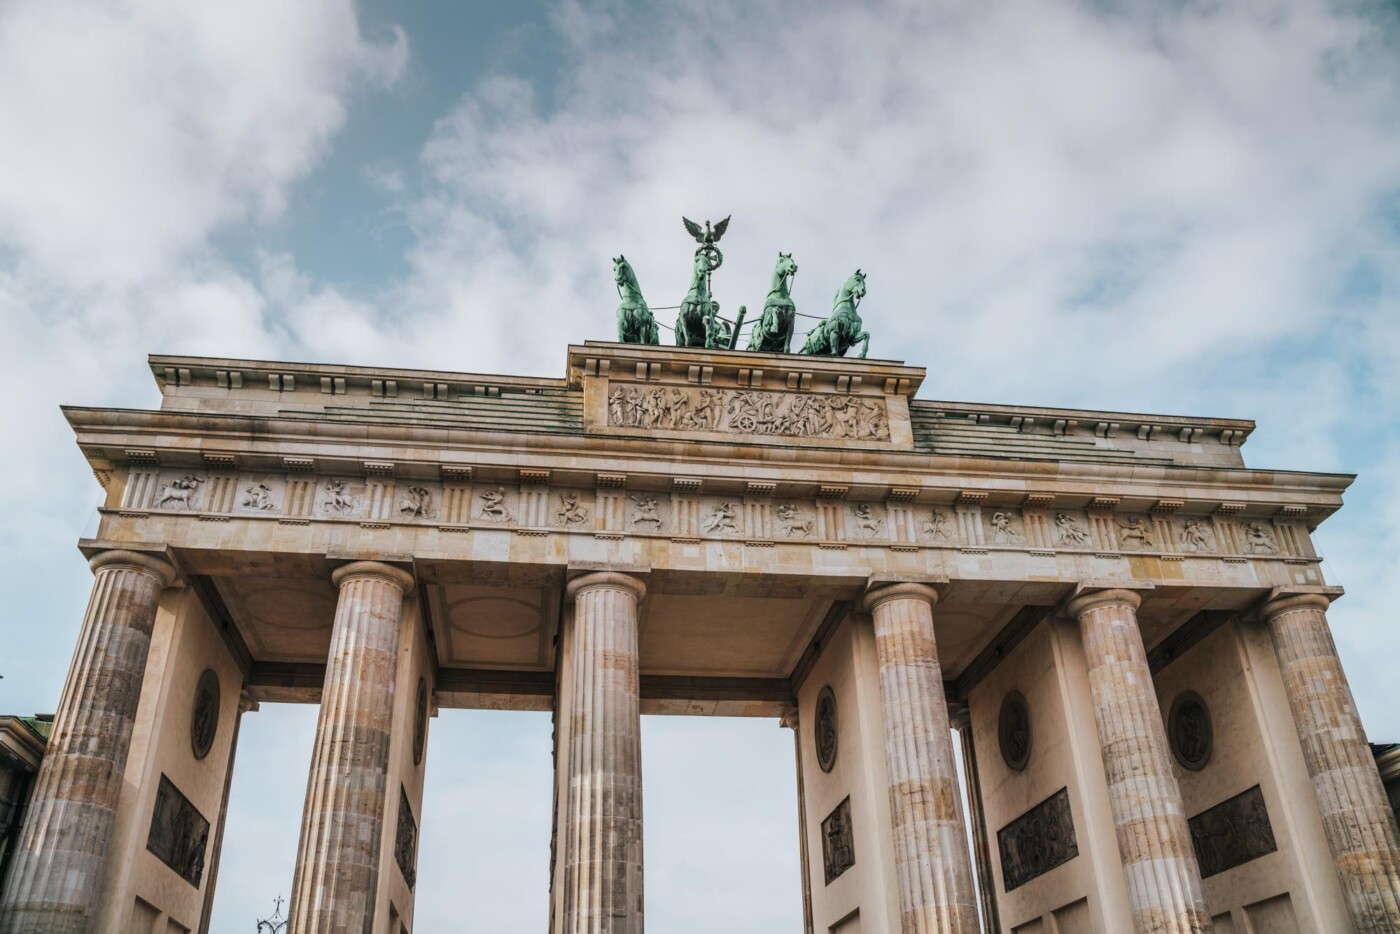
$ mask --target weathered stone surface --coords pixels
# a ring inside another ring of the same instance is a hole
[[[570,719],[565,728],[570,730],[567,816],[564,865],[564,931],[568,934],[641,934],[643,927],[642,807],[637,606],[646,589],[641,580],[623,574],[600,571],[571,581],[568,590],[575,603],[571,645],[573,673]]]
[[[1330,601],[1322,594],[1300,594],[1270,601],[1261,611],[1269,626],[1307,768],[1311,776],[1326,835],[1342,884],[1354,927],[1359,932],[1400,931],[1400,836],[1324,614]]]
[[[161,592],[176,577],[173,567],[159,558],[127,551],[108,551],[90,560],[95,576],[92,594],[31,804],[31,808],[0,905],[0,930],[7,934],[81,934],[91,927],[102,881],[157,608]]]
[[[291,929],[299,934],[339,934],[369,930],[374,919],[384,819],[392,708],[396,685],[402,601],[414,582],[406,572],[378,562],[355,562],[335,570],[333,579],[340,589],[304,811],[290,912]]]
[[[874,617],[895,849],[895,868],[899,881],[901,929],[905,934],[975,932],[979,928],[973,892],[971,862],[965,834],[952,747],[950,723],[934,637],[932,610],[938,592],[924,584],[900,583],[877,588],[866,595],[865,604]]]
[[[1080,625],[1112,813],[1135,927],[1138,932],[1209,932],[1212,928],[1197,861],[1192,847],[1180,790],[1172,771],[1165,730],[1136,616],[1141,597],[1129,590],[1097,590],[1074,599],[1067,609]]]

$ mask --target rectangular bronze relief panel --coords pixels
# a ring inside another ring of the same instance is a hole
[[[163,773],[158,786],[147,843],[148,850],[195,888],[200,887],[209,833],[209,822]]]
[[[1009,892],[1077,856],[1077,843],[1066,787],[1062,789],[1012,821],[997,833],[1005,891]]]
[[[1203,879],[1276,851],[1277,847],[1260,786],[1257,785],[1189,819],[1188,824]]]
[[[416,883],[416,854],[418,830],[405,789],[401,786],[401,792],[397,824],[395,846],[395,859],[409,888],[412,889]]]
[[[848,795],[822,822],[822,843],[824,864],[825,884],[829,885],[855,863],[855,859],[850,811],[850,799]]]

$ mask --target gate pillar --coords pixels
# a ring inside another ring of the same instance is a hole
[[[1164,724],[1136,615],[1141,598],[1133,590],[1111,589],[1090,592],[1074,599],[1067,608],[1080,627],[1109,798],[1135,929],[1139,932],[1206,932],[1212,929],[1198,865],[1188,829],[1181,792],[1172,770]]]
[[[978,931],[979,927],[951,737],[949,716],[934,636],[932,610],[938,596],[934,588],[918,583],[895,583],[869,591],[864,603],[873,616],[879,680],[901,923],[903,934],[955,934]]]
[[[375,919],[380,881],[392,728],[399,664],[404,596],[414,584],[410,574],[379,562],[361,561],[338,568],[332,577],[339,591],[302,824],[290,912],[292,930],[305,934],[369,930]]]
[[[638,606],[646,587],[639,579],[615,572],[596,572],[572,580],[566,590],[573,603],[572,622],[564,637],[569,673],[567,704],[557,728],[565,734],[567,770],[564,805],[562,921],[564,934],[641,934],[643,928],[642,802],[638,654]]]
[[[1352,922],[1358,932],[1400,931],[1400,845],[1396,824],[1324,614],[1330,600],[1322,594],[1300,594],[1273,599],[1260,612],[1268,624],[1305,761],[1314,788],[1324,830],[1342,885]]]

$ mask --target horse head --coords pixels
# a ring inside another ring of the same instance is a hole
[[[849,300],[854,308],[864,297],[866,293],[866,277],[862,270],[857,269],[843,284],[837,294],[834,305],[838,306]]]
[[[613,259],[614,271],[614,280],[620,291],[625,287],[637,288],[637,282],[634,271],[625,257],[621,255]]]
[[[797,264],[793,261],[791,253],[779,253],[775,266],[773,276],[774,288],[780,287],[786,291],[790,291],[792,280],[798,270]]]

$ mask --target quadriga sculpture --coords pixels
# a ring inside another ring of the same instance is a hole
[[[659,328],[642,295],[634,270],[623,255],[613,259],[615,282],[622,300],[617,309],[618,341],[626,343],[649,344],[659,344]]]
[[[712,268],[708,255],[703,251],[697,251],[694,258],[692,281],[688,292],[680,307],[675,326],[676,346],[703,347],[710,346],[711,336],[717,326],[713,320],[717,310],[709,289],[708,278]]]
[[[790,253],[779,253],[773,272],[768,293],[762,313],[751,334],[747,349],[753,351],[776,353],[789,353],[795,322],[795,304],[790,295],[792,283],[798,268]]]
[[[832,314],[808,333],[800,354],[844,356],[847,350],[858,342],[863,342],[859,358],[866,358],[870,336],[863,328],[862,320],[856,310],[866,293],[866,277],[858,268],[842,285],[835,296]]]

